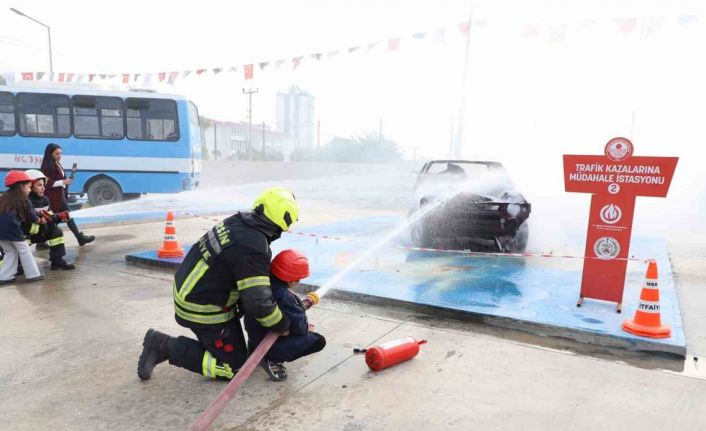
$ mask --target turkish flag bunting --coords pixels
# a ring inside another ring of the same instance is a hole
[[[254,79],[253,78],[253,64],[248,64],[244,66],[244,75],[246,80]]]
[[[392,39],[389,39],[388,44],[388,48],[386,48],[390,51],[393,51],[398,49],[400,44],[400,38],[396,38]]]
[[[34,80],[33,79],[33,72],[22,72],[22,79],[28,81]]]

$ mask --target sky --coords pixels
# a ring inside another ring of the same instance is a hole
[[[242,88],[259,88],[253,99],[253,122],[275,121],[275,94],[294,84],[316,97],[316,117],[321,123],[322,144],[335,136],[349,136],[377,130],[382,119],[384,136],[398,143],[408,158],[448,157],[452,138],[461,139],[461,157],[497,159],[515,167],[531,161],[540,168],[546,164],[557,170],[556,160],[564,152],[600,153],[609,138],[620,135],[634,139],[637,154],[650,155],[678,151],[691,158],[702,156],[706,136],[703,75],[706,70],[706,7],[702,1],[575,0],[571,1],[526,0],[470,1],[442,0],[386,1],[381,0],[143,1],[102,2],[86,1],[8,0],[0,11],[0,72],[48,70],[48,52],[44,28],[8,10],[13,6],[51,26],[55,72],[134,73],[239,66],[239,72],[214,76],[210,73],[154,87],[160,91],[183,94],[195,101],[203,115],[222,120],[246,120],[247,100]],[[255,80],[243,80],[242,64],[288,59],[280,70],[270,65],[263,73],[255,66]],[[473,19],[469,45],[456,24]],[[344,53],[317,61],[307,55],[339,49]],[[635,18],[635,28],[623,33],[617,20]],[[364,48],[348,55],[347,48],[380,41],[370,53]],[[402,37],[399,51],[386,51],[387,40]],[[446,28],[444,42],[436,46],[433,35],[439,28]],[[291,65],[291,57],[307,56],[295,71]],[[695,23],[679,25],[684,16],[696,16]],[[410,35],[426,31],[427,38],[418,41]],[[527,181],[537,178],[528,170]]]

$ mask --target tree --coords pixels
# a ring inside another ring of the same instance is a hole
[[[335,137],[326,145],[321,150],[319,154],[318,160],[324,161],[343,162],[358,162],[379,163],[401,161],[402,157],[397,144],[393,141],[385,139],[381,142],[378,135],[373,132],[368,132],[360,136],[348,138]]]

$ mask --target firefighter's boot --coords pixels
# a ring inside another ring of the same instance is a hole
[[[137,372],[140,379],[145,380],[150,380],[153,369],[156,365],[169,359],[169,346],[170,342],[173,338],[165,334],[150,328],[145,335],[143,342],[143,350],[139,358],[138,363]]]

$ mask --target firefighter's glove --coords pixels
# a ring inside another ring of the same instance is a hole
[[[64,223],[68,221],[70,217],[68,211],[63,211],[58,213],[57,212],[56,216],[60,222],[64,222]]]

